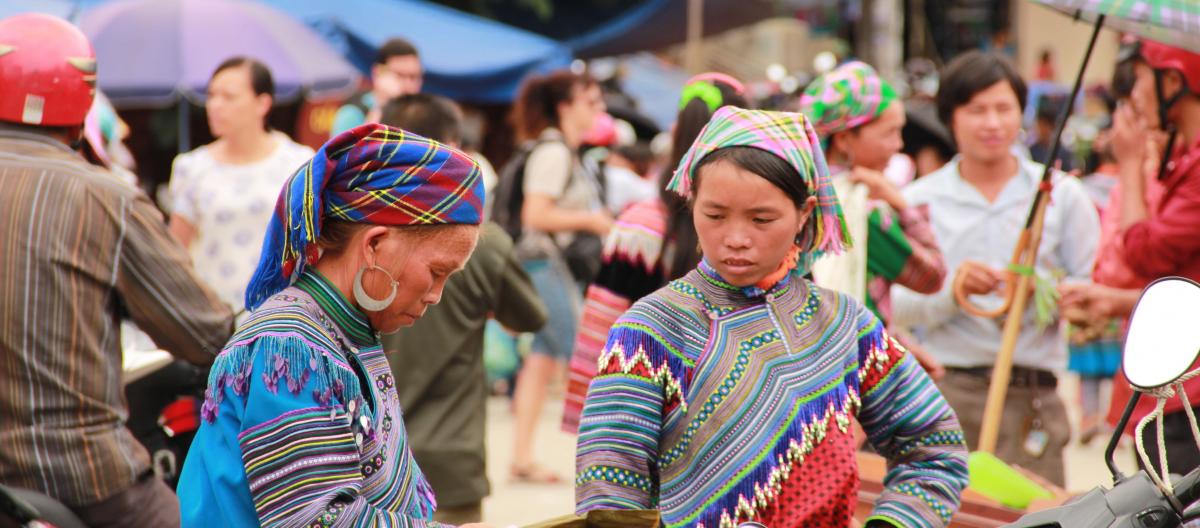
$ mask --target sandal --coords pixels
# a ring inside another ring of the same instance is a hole
[[[542,484],[549,485],[562,483],[563,479],[555,473],[540,466],[535,463],[524,467],[512,466],[510,470],[510,480],[515,483],[536,484]]]

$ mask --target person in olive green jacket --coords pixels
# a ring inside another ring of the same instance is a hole
[[[439,505],[434,520],[455,524],[481,521],[481,501],[490,491],[485,470],[485,426],[487,390],[483,361],[484,332],[488,319],[493,318],[512,331],[529,332],[541,329],[547,318],[546,308],[513,252],[513,241],[496,223],[484,222],[477,247],[462,271],[448,278],[441,302],[433,306],[412,326],[382,339],[395,379],[414,456],[433,487]],[[461,115],[454,103],[438,96],[415,94],[394,99],[383,108],[381,122],[455,146],[460,140]]]

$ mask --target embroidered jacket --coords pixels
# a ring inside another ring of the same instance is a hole
[[[944,526],[948,523],[967,481],[966,451],[957,418],[914,359],[889,338],[876,317],[865,307],[843,294],[821,289],[793,273],[768,291],[729,286],[703,261],[699,268],[637,303],[613,327],[582,413],[578,443],[576,486],[577,510],[659,508],[667,526],[729,526],[751,518],[772,527],[845,527],[853,514],[859,483],[850,421],[856,417],[879,452],[890,460],[885,490],[872,517],[900,526]]]
[[[363,315],[354,309],[328,281],[313,271],[305,271],[292,286],[275,295],[256,310],[230,340],[214,364],[202,413],[203,421],[186,461],[178,489],[184,526],[438,526],[430,520],[435,507],[433,493],[410,453],[391,371],[376,336]]]

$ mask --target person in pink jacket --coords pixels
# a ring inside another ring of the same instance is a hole
[[[1123,316],[1131,313],[1141,288],[1159,277],[1180,276],[1200,282],[1200,54],[1146,40],[1138,42],[1133,64],[1135,79],[1129,99],[1114,115],[1112,147],[1120,172],[1120,197],[1109,206],[1117,214],[1113,244],[1118,250],[1107,253],[1119,258],[1122,270],[1111,278],[1122,278],[1124,283],[1091,286],[1063,288],[1064,306],[1084,306],[1092,316]],[[1167,456],[1172,471],[1185,473],[1200,465],[1200,452],[1195,447],[1188,420],[1178,399],[1167,403],[1164,426]],[[1129,397],[1128,385],[1118,378],[1112,400],[1120,406]],[[1143,399],[1129,423],[1134,424],[1153,410],[1154,401]],[[1200,377],[1184,384],[1190,401],[1200,401]],[[1159,460],[1156,441],[1145,442],[1151,460]],[[1162,146],[1166,145],[1166,164],[1157,163]]]

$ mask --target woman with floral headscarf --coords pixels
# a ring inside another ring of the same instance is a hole
[[[411,324],[439,300],[447,278],[462,268],[475,246],[482,214],[484,191],[479,168],[469,156],[434,141],[391,127],[370,123],[347,131],[330,140],[286,182],[275,208],[256,271],[247,289],[246,304],[253,312],[226,345],[212,367],[201,424],[184,467],[179,488],[184,526],[433,526],[434,496],[409,449],[394,380],[378,336]]]
[[[690,205],[703,256],[696,269],[636,303],[613,326],[582,412],[577,454],[576,499],[578,512],[602,509],[659,509],[666,526],[730,526],[750,519],[772,527],[847,527],[855,508],[859,480],[850,418],[857,418],[880,453],[890,459],[886,485],[867,526],[945,526],[966,483],[966,451],[956,417],[922,369],[889,335],[871,311],[848,295],[815,286],[803,277],[821,255],[842,252],[851,243],[815,131],[802,114],[754,111],[727,106],[717,111],[681,162],[668,188],[685,197]]]
[[[929,224],[927,211],[909,206],[899,191],[883,174],[888,163],[902,148],[901,130],[905,124],[905,111],[893,88],[880,77],[870,65],[853,60],[814,80],[800,98],[800,111],[812,120],[814,129],[824,141],[834,184],[851,225],[859,224],[866,243],[859,247],[866,257],[855,263],[861,267],[861,275],[843,290],[854,294],[885,322],[890,318],[890,285],[894,282],[920,293],[932,294],[940,290],[946,274],[946,268]],[[854,211],[846,201],[865,196],[854,204]],[[822,273],[818,272],[815,279],[824,286]],[[844,262],[830,262],[830,266],[844,266]]]

